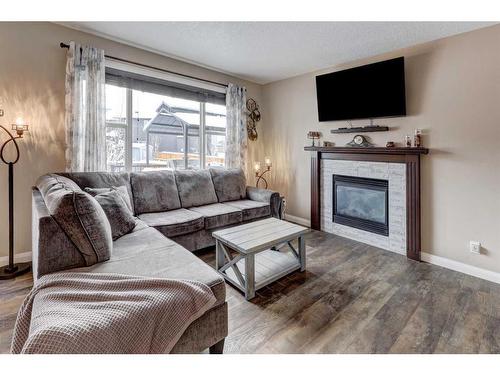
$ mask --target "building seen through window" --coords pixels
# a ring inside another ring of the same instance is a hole
[[[135,171],[161,169],[195,169],[224,165],[226,130],[226,109],[224,105],[193,101],[129,89],[107,84],[106,89],[106,129],[107,165],[109,171]]]

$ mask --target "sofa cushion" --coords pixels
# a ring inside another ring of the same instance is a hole
[[[207,170],[175,170],[175,179],[177,184],[177,188],[179,192],[180,201],[183,208],[187,208],[195,206],[200,206],[215,203],[217,203],[217,198],[211,176],[210,172]]]
[[[246,179],[242,169],[238,168],[231,169],[219,168],[211,168],[210,171],[216,194],[219,202],[238,200],[245,199],[246,197]]]
[[[160,231],[164,235],[168,237],[173,237],[194,232],[204,228],[204,217],[199,213],[182,208],[175,210],[162,212],[141,214],[137,217],[148,225]]]
[[[111,227],[113,241],[116,240],[126,234],[133,230],[136,224],[136,221],[129,207],[128,207],[124,198],[117,190],[109,190],[98,194],[94,197],[103,209],[107,217]]]
[[[133,208],[131,198],[129,194],[128,190],[126,186],[122,186],[114,187],[114,186],[110,188],[92,188],[88,187],[84,188],[84,191],[88,193],[92,196],[94,197],[98,195],[98,194],[102,194],[111,191],[116,191],[132,215],[133,213]]]
[[[109,259],[113,248],[111,226],[102,208],[96,200],[87,193],[84,192],[70,180],[64,177],[52,174],[42,176],[38,179],[37,186],[42,195],[49,212],[62,229],[75,245],[83,257],[86,265],[90,265]]]
[[[193,211],[199,213],[205,217],[205,229],[211,229],[234,224],[240,223],[242,220],[242,211],[238,208],[218,203],[211,204],[197,207],[193,207],[188,210]]]
[[[165,170],[160,171],[153,171],[132,173],[130,178],[136,215],[144,213],[155,212],[159,212],[178,209],[181,205],[173,171]]]
[[[243,221],[253,220],[258,218],[270,216],[271,212],[269,203],[250,200],[244,199],[246,200],[241,200],[222,203],[242,210],[242,217]]]
[[[69,178],[77,184],[81,189],[90,188],[107,188],[125,186],[130,197],[132,197],[132,192],[130,184],[130,175],[126,172],[67,172],[65,173],[59,173],[59,175]],[[132,210],[133,212],[133,205]]]
[[[225,283],[215,270],[206,264],[196,256],[173,241],[165,237],[158,231],[139,222],[134,230],[115,241],[113,255],[109,261],[97,264],[91,267],[71,269],[62,272],[84,272],[115,273],[136,276],[195,280],[208,285],[212,290],[217,300],[216,305],[222,305],[225,300]]]

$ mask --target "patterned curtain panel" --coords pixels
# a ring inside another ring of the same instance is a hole
[[[65,103],[66,111],[65,115],[66,135],[66,169],[71,172],[88,171],[106,171],[106,156],[105,99],[105,64],[104,51],[91,47],[81,46],[71,41],[67,56],[65,88],[66,92]]]
[[[227,122],[226,135],[226,140],[225,163],[227,168],[241,168],[246,172],[247,146],[246,115],[246,88],[237,86],[230,83],[228,86],[226,97],[226,118]]]

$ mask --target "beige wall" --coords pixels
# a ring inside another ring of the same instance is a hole
[[[369,59],[265,85],[263,89],[263,112],[266,120],[264,152],[272,155],[275,165],[271,187],[286,194],[288,214],[310,219],[310,156],[302,147],[310,142],[305,138],[308,130],[320,130],[326,139],[342,146],[352,139],[352,135],[332,135],[329,130],[341,126],[346,126],[347,122],[318,123],[315,87],[315,75],[404,55],[406,59],[407,118],[381,119],[375,123],[390,126],[391,131],[368,134],[376,145],[383,146],[389,139],[401,143],[405,134],[413,134],[414,128],[422,128],[424,132],[423,143],[432,150],[422,160],[422,251],[494,271],[500,270],[500,26],[494,26]],[[468,251],[469,240],[481,241],[485,250],[485,255],[475,255]],[[366,125],[368,121],[354,121],[352,125]]]
[[[248,88],[248,95],[260,102],[261,87],[229,76],[94,36],[49,23],[10,23],[0,22],[0,108],[5,109],[5,117],[0,118],[0,124],[5,125],[11,124],[17,116],[22,116],[30,125],[30,133],[20,142],[21,158],[15,169],[15,252],[19,253],[31,250],[31,188],[37,177],[44,173],[64,170],[65,165],[64,156],[65,143],[64,126],[64,97],[65,51],[58,46],[61,41],[67,42],[73,40],[105,49],[106,54],[150,65],[225,83],[230,82],[242,84]],[[7,167],[0,164],[0,257],[7,255],[8,226],[7,221]],[[254,159],[254,154],[259,146],[259,142],[254,142],[249,145],[250,160]],[[0,135],[0,140],[5,140],[4,135]]]

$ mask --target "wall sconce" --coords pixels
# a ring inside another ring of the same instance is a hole
[[[8,197],[9,203],[9,264],[0,268],[0,279],[8,279],[13,278],[30,270],[31,266],[30,262],[14,264],[14,219],[13,202],[14,198],[13,179],[13,165],[18,162],[20,156],[19,147],[16,141],[18,139],[23,138],[23,134],[28,131],[28,125],[20,118],[18,118],[15,124],[12,124],[12,128],[16,133],[17,136],[12,135],[10,131],[0,124],[0,129],[3,129],[9,137],[3,144],[0,149],[0,160],[4,163],[8,165],[8,179],[9,193]],[[14,158],[10,160],[7,160],[4,155],[5,148],[11,141],[16,153]]]
[[[265,164],[266,168],[265,170],[261,172],[261,162],[258,161],[254,163],[254,165],[255,175],[257,179],[256,183],[256,187],[258,187],[260,180],[264,181],[265,185],[265,190],[266,188],[267,190],[268,184],[267,180],[263,177],[264,174],[270,171],[272,165],[271,160],[269,156],[265,156]]]
[[[12,124],[12,130],[16,131],[17,134],[19,138],[22,138],[23,137],[23,133],[29,131],[28,129],[29,125],[25,124],[23,119],[21,118],[17,118],[15,124]]]

